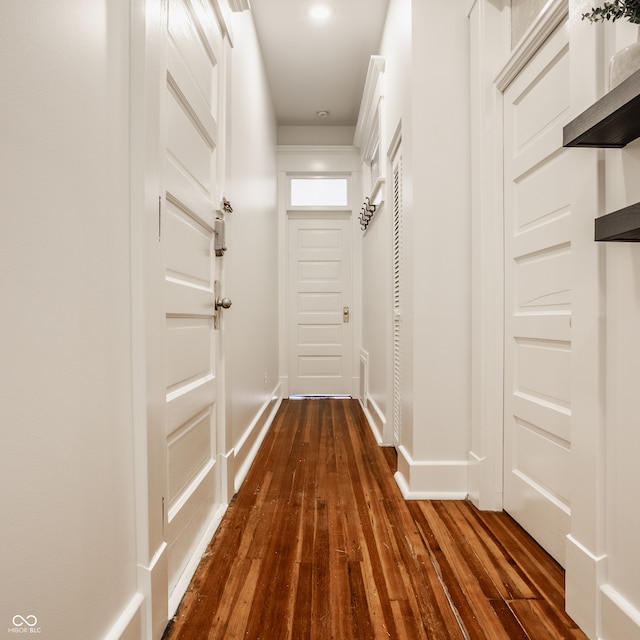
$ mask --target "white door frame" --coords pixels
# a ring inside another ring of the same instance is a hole
[[[473,97],[483,95],[483,106],[476,105],[471,117],[478,123],[471,133],[474,139],[472,164],[476,172],[472,177],[472,252],[473,273],[472,328],[472,442],[469,454],[470,470],[470,499],[482,509],[501,510],[503,505],[504,371],[504,272],[503,125],[503,92],[554,30],[567,18],[568,0],[550,0],[525,36],[510,53],[510,12],[487,2],[479,3],[479,9],[472,18],[479,22],[471,27],[476,30],[476,43],[483,53],[472,73],[472,91],[477,91]],[[489,37],[500,44],[492,50],[493,57],[485,55]],[[497,77],[491,75],[499,62],[506,59]],[[492,122],[490,129],[482,125],[487,121]]]
[[[134,449],[138,589],[144,596],[143,638],[160,638],[168,621],[168,575],[165,533],[167,482],[164,454],[165,448],[163,374],[163,351],[152,346],[164,342],[164,328],[161,269],[163,264],[162,247],[159,241],[160,227],[160,139],[161,87],[160,77],[163,29],[162,14],[163,0],[133,0],[131,41],[132,55],[131,131],[132,267],[132,318],[134,361],[133,365]]]
[[[287,176],[291,174],[350,176],[350,196],[352,251],[352,303],[350,312],[351,336],[351,395],[357,398],[359,387],[359,357],[361,345],[361,306],[362,292],[361,263],[362,249],[361,234],[355,212],[361,206],[357,199],[361,191],[361,172],[360,155],[357,149],[351,146],[325,146],[287,145],[278,147],[278,280],[279,298],[278,302],[279,316],[279,365],[280,379],[283,397],[289,397],[288,310],[288,237]]]
[[[472,249],[473,253],[472,356],[472,437],[469,484],[470,498],[482,509],[500,510],[502,506],[503,386],[504,284],[503,239],[502,92],[547,36],[567,16],[569,1],[549,0],[542,14],[510,56],[510,15],[506,0],[501,7],[492,0],[475,0],[470,6],[471,30],[472,154]],[[574,343],[580,347],[572,353],[572,393],[574,424],[580,426],[572,432],[572,484],[581,490],[572,493],[571,534],[567,537],[566,607],[569,614],[592,637],[598,636],[602,607],[600,588],[606,577],[606,555],[602,523],[605,519],[602,434],[604,429],[602,372],[604,359],[602,300],[603,259],[601,249],[593,241],[593,219],[600,215],[599,178],[601,170],[598,150],[576,151],[574,163],[576,190],[574,205],[572,244],[580,270],[578,277],[579,291],[572,304],[574,321],[572,331]],[[570,16],[571,75],[570,82],[572,110],[576,116],[602,96],[601,73],[602,31],[580,21],[578,16]]]

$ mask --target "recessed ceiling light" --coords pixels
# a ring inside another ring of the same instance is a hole
[[[318,117],[322,118],[326,118],[329,117],[330,113],[328,110],[318,110],[316,113]]]
[[[316,20],[325,20],[333,15],[333,9],[330,5],[323,3],[319,3],[311,6],[308,11],[308,15],[312,18]]]

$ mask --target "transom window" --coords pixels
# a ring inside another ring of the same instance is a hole
[[[291,177],[290,182],[290,207],[312,207],[316,208],[331,207],[348,207],[348,178],[344,177]]]

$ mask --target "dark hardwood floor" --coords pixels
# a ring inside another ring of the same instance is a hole
[[[394,450],[379,448],[374,440],[357,401],[334,399],[284,401],[241,490],[230,505],[166,634],[165,640],[243,639],[256,640],[350,639],[441,640],[520,640],[587,639],[564,612],[564,571],[506,514],[481,512],[465,501],[404,501],[394,480],[395,460]]]

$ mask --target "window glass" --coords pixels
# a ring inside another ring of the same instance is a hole
[[[538,16],[546,4],[548,0],[512,0],[511,5],[511,20],[512,42],[512,48],[516,48],[515,47]]]
[[[347,178],[292,178],[290,185],[290,202],[291,206],[313,206],[317,207],[332,206],[348,206]]]

